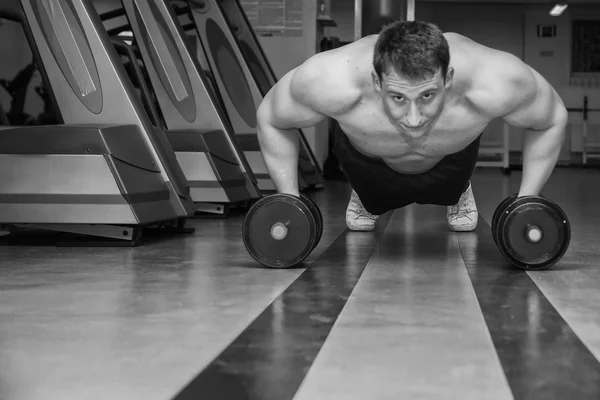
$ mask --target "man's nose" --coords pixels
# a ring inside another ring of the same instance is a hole
[[[407,116],[407,121],[409,126],[413,127],[418,126],[421,122],[422,116],[416,104],[412,103],[410,107],[409,112]]]

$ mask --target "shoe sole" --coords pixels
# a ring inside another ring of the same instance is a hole
[[[360,226],[356,226],[351,224],[347,222],[347,227],[352,231],[371,231],[375,230],[375,224],[371,225]]]
[[[474,223],[476,224],[457,226],[453,226],[449,224],[448,225],[450,230],[456,232],[467,232],[475,230],[477,223]]]
[[[351,231],[360,232],[366,232],[373,231],[375,230],[374,226],[373,228],[356,228],[348,227]]]

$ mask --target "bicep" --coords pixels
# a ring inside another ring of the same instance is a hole
[[[525,65],[522,66],[524,73],[518,78],[513,80],[508,86],[513,89],[509,96],[513,96],[509,101],[512,105],[502,119],[510,125],[521,128],[536,130],[545,130],[557,124],[563,123],[566,116],[566,110],[561,99],[552,86],[536,71]]]
[[[306,101],[302,101],[303,97],[297,90],[304,85],[310,85],[310,82],[294,82],[295,75],[297,72],[297,68],[286,74],[281,80],[277,82],[264,98],[257,112],[259,123],[267,123],[280,129],[305,128],[313,126],[322,120],[326,118],[326,116],[314,110]],[[303,90],[311,90],[305,86]]]

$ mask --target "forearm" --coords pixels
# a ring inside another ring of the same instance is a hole
[[[258,137],[261,150],[266,167],[278,193],[285,193],[299,196],[298,179],[298,162],[299,144],[298,131],[295,129],[288,130],[280,129],[266,122],[261,122],[258,128]]]
[[[558,118],[556,123],[548,129],[541,131],[527,130],[525,134],[523,152],[523,170],[521,183],[519,192],[519,196],[534,195],[539,195],[549,178],[557,163],[562,145],[565,139],[565,129],[567,120],[566,116]]]

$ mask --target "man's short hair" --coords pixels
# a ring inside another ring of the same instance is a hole
[[[440,69],[445,80],[450,60],[449,46],[442,32],[435,24],[419,21],[397,21],[384,26],[376,43],[373,60],[373,65],[378,77],[382,80],[382,74],[387,74],[394,71],[401,77],[411,80],[423,80],[432,77]]]

